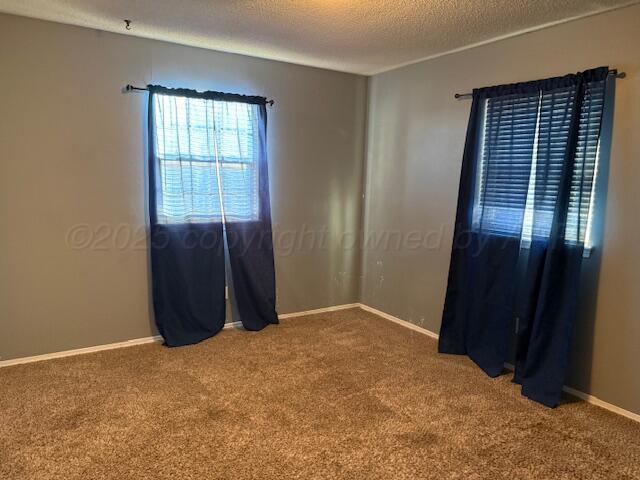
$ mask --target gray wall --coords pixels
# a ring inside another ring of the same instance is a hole
[[[0,279],[0,356],[5,359],[121,341],[155,334],[150,314],[146,248],[144,238],[145,213],[144,126],[146,121],[145,94],[121,94],[125,83],[163,85],[265,95],[277,101],[269,114],[268,135],[273,222],[276,233],[276,261],[279,313],[286,313],[358,301],[359,256],[356,250],[341,248],[338,232],[359,229],[367,78],[358,76],[194,48],[0,14]],[[86,225],[95,236],[97,248],[72,249],[66,241],[70,231],[75,225]],[[319,231],[330,229],[321,248],[309,248],[309,235],[297,249],[291,246],[292,232]]]
[[[640,6],[634,6],[434,59],[374,76],[370,79],[366,179],[365,236],[391,231],[391,241],[368,245],[363,252],[362,302],[436,332],[439,328],[446,286],[464,140],[470,105],[468,100],[454,101],[454,92],[467,92],[476,87],[537,79],[607,64],[627,72],[628,77],[617,82],[614,127],[608,180],[603,176],[608,196],[604,207],[601,196],[600,218],[605,222],[594,256],[586,264],[584,310],[578,325],[569,384],[629,410],[640,413],[640,376],[637,371],[640,354],[640,258],[636,251],[640,242],[640,226],[637,221],[640,204],[640,140],[640,53]],[[423,247],[415,247],[420,238],[425,239]],[[404,241],[398,248],[397,232]]]

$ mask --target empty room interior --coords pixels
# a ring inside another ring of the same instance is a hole
[[[0,0],[0,480],[79,479],[640,479],[640,255],[640,7],[639,0],[254,0]]]

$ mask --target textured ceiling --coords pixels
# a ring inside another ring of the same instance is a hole
[[[415,61],[547,24],[606,10],[640,1],[620,0],[0,0],[0,11],[10,13],[138,36],[355,73],[370,74]],[[125,31],[124,18],[133,20],[132,31]]]

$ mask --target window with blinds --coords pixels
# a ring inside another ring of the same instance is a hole
[[[550,91],[500,96],[486,99],[482,106],[484,110],[473,217],[473,229],[490,234],[522,237],[523,241],[548,237],[551,231],[567,149],[572,110],[577,92],[573,86]],[[585,97],[581,108],[567,219],[565,226],[565,238],[568,243],[588,243],[593,210],[594,189],[598,160],[598,151],[605,90],[605,81],[588,83]]]
[[[259,213],[259,200],[258,189],[259,173],[257,157],[258,153],[258,131],[256,105],[205,99],[156,94],[154,98],[155,150],[159,190],[156,194],[158,218],[159,223],[203,223],[221,221],[244,221],[257,220]]]

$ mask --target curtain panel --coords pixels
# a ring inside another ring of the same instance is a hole
[[[239,319],[248,330],[258,330],[278,321],[275,309],[275,284],[266,146],[266,98],[214,92],[200,92],[149,85],[149,110],[148,115],[150,248],[153,304],[156,324],[167,345],[177,346],[195,343],[214,335],[223,328],[226,316],[225,295],[225,244],[228,252],[232,283],[237,303]]]
[[[511,335],[516,327],[517,347],[514,381],[522,384],[522,394],[552,408],[558,404],[567,369],[572,328],[575,320],[580,271],[588,230],[608,67],[602,67],[575,74],[537,81],[491,87],[474,90],[463,158],[453,246],[439,344],[439,352],[469,355],[489,376],[497,376],[505,369]]]

